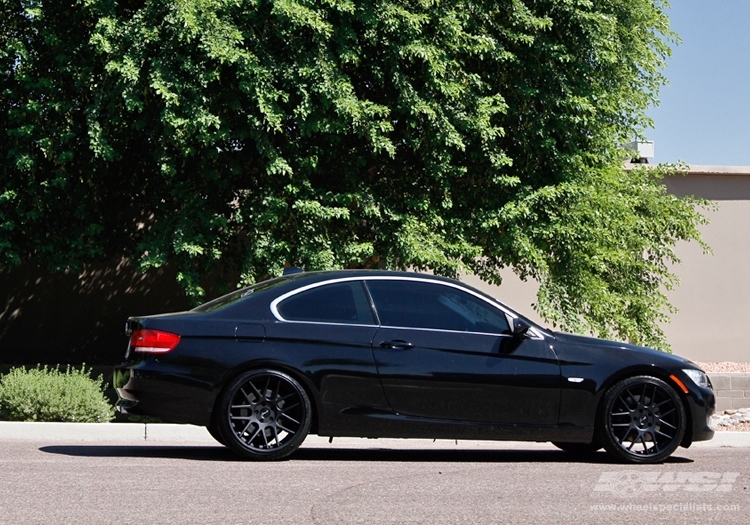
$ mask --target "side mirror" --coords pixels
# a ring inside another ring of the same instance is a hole
[[[528,337],[527,333],[531,326],[529,323],[524,320],[516,317],[513,321],[512,336],[518,338],[523,338]]]

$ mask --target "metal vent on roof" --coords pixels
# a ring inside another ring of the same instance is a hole
[[[648,164],[650,159],[654,158],[654,141],[634,141],[625,145],[626,149],[631,150],[633,154],[631,161],[633,163]]]

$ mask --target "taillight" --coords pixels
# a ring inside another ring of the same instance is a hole
[[[130,342],[131,350],[135,352],[152,353],[165,353],[170,351],[177,346],[182,336],[175,334],[158,330],[144,329],[132,331]]]

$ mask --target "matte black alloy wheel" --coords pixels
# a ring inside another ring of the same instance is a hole
[[[307,395],[299,383],[287,374],[272,370],[259,370],[246,373],[235,379],[224,392],[220,404],[221,415],[218,419],[220,437],[226,438],[226,445],[249,459],[267,460],[280,459],[292,454],[300,445],[309,431],[311,418],[311,405]]]
[[[672,387],[660,379],[648,376],[638,376],[621,381],[612,387],[605,396],[599,440],[610,453],[623,460],[634,463],[652,463],[661,462],[673,453],[682,441],[686,427],[686,416],[683,404],[679,396]]]

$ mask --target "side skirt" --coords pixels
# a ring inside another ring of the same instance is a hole
[[[594,427],[580,427],[569,425],[547,425],[483,424],[474,422],[432,419],[401,415],[390,412],[361,408],[350,408],[341,412],[334,426],[321,426],[317,433],[322,436],[341,437],[455,439],[513,441],[556,441],[589,443],[593,438]]]

